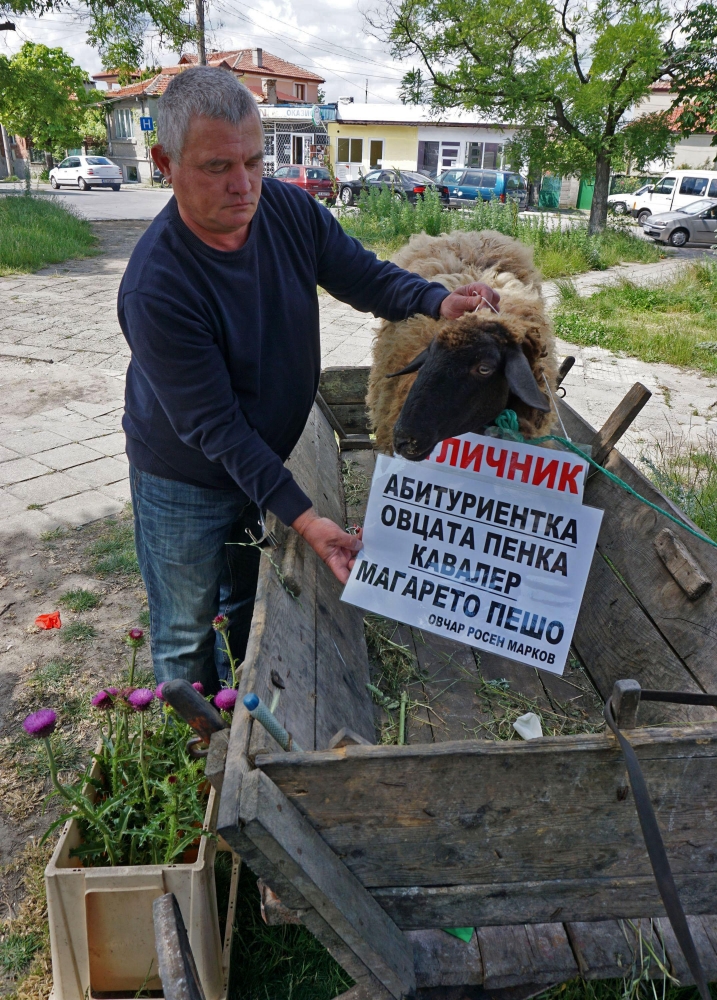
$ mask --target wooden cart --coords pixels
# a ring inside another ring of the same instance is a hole
[[[682,983],[691,981],[663,909],[647,857],[622,757],[613,736],[603,733],[509,742],[462,738],[472,704],[476,658],[472,650],[433,636],[417,652],[428,669],[437,655],[453,684],[441,703],[445,726],[420,726],[405,746],[377,746],[361,611],[340,602],[340,585],[299,538],[275,522],[278,547],[262,563],[253,623],[239,694],[254,691],[267,702],[282,684],[277,716],[305,751],[286,753],[243,710],[236,711],[229,741],[218,825],[220,833],[357,982],[344,999],[404,997],[431,987],[519,988],[515,998],[576,976],[599,978],[635,975],[636,962],[652,947]],[[603,700],[619,678],[633,677],[645,688],[717,692],[717,552],[642,504],[598,473],[588,479],[584,502],[606,510],[574,640],[575,652]],[[631,738],[646,777],[682,900],[708,977],[717,980],[717,715],[712,708],[650,704],[642,707]],[[338,437],[367,470],[373,467],[364,406],[368,369],[329,369],[322,376],[320,400],[288,465],[321,514],[344,521]],[[675,512],[669,501],[612,447],[642,397],[637,388],[598,434],[563,401],[561,416],[572,440],[591,444],[606,466],[658,506]],[[482,677],[507,677],[533,698],[565,696],[563,679],[480,652]],[[447,925],[477,928],[468,944],[441,931]]]

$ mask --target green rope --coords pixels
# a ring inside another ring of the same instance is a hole
[[[506,439],[538,445],[547,441],[553,441],[558,443],[577,454],[614,483],[629,493],[642,503],[670,520],[680,527],[700,540],[716,548],[717,542],[691,527],[683,521],[642,496],[616,475],[604,468],[572,442],[564,438],[554,435],[549,435],[532,439],[528,443],[519,431],[519,424],[516,412],[510,409],[501,411],[494,424],[499,428]]]

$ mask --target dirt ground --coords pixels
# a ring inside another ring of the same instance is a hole
[[[58,811],[53,801],[43,813],[42,802],[51,788],[42,744],[28,739],[21,728],[24,716],[41,708],[57,710],[60,724],[52,742],[66,778],[84,769],[97,736],[89,700],[94,692],[126,675],[129,648],[122,642],[130,628],[146,623],[146,595],[134,563],[129,513],[77,529],[56,530],[38,540],[19,535],[4,544],[0,564],[0,872],[7,868],[32,840],[40,837]],[[13,919],[23,890],[15,873],[0,874],[0,920]],[[75,613],[60,602],[63,595],[80,589],[99,596],[99,606]],[[37,615],[59,610],[63,628],[42,631],[34,623]],[[138,654],[138,667],[146,674],[149,670],[149,651],[147,646]]]

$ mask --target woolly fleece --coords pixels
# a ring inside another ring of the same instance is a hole
[[[421,314],[399,322],[382,321],[373,344],[373,358],[367,401],[371,426],[375,432],[379,451],[393,454],[393,430],[416,374],[390,379],[384,377],[406,366],[437,337],[445,345],[467,343],[478,332],[488,333],[497,338],[520,343],[540,387],[544,389],[544,374],[554,390],[556,370],[553,333],[541,294],[541,277],[533,262],[532,249],[512,238],[493,231],[457,232],[441,236],[415,235],[392,259],[400,266],[429,280],[440,282],[451,291],[470,282],[484,282],[499,291],[501,298],[499,316],[489,309],[467,314],[456,320],[434,319]],[[548,433],[555,419],[555,412],[541,413],[512,398],[510,403],[518,414],[521,432],[528,438]]]

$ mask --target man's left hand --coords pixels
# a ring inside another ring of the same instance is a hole
[[[325,517],[318,517],[312,509],[308,509],[293,522],[292,526],[318,554],[342,584],[347,582],[357,554],[363,546],[360,532],[356,535],[352,535],[342,530],[336,523]]]
[[[440,308],[440,316],[447,319],[457,319],[466,312],[474,311],[478,308],[499,309],[500,294],[486,284],[475,282],[458,288],[447,296],[442,302]]]

